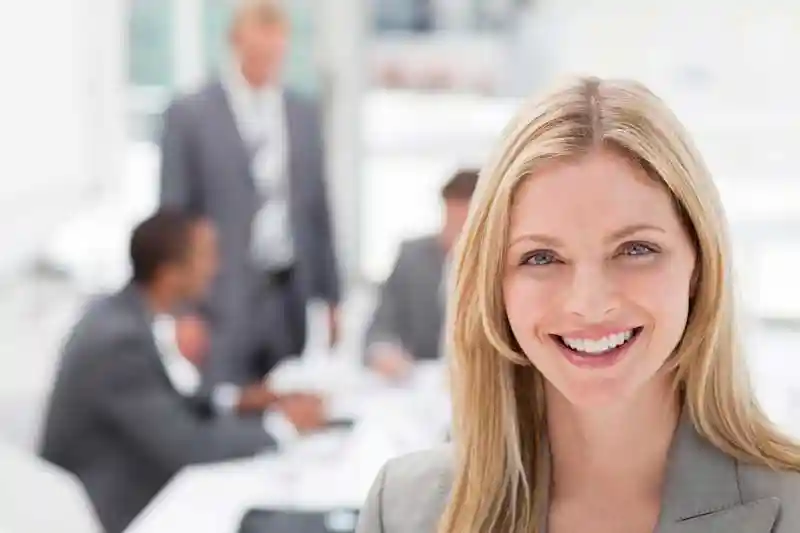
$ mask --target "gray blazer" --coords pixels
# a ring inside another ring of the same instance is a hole
[[[213,348],[206,374],[212,383],[223,381],[243,383],[262,376],[252,376],[247,345],[250,336],[248,322],[256,312],[266,276],[253,268],[250,251],[252,221],[261,205],[253,176],[246,146],[241,136],[225,89],[221,82],[213,82],[196,93],[175,100],[165,113],[162,140],[161,205],[177,207],[207,216],[218,226],[221,257],[220,272],[208,301],[208,309],[214,328]],[[320,112],[313,103],[290,91],[284,91],[289,149],[288,168],[290,223],[294,241],[296,261],[291,293],[292,301],[283,312],[290,316],[275,316],[265,321],[273,340],[281,352],[300,353],[305,342],[306,303],[309,298],[319,297],[333,303],[339,302],[340,289],[333,234],[326,187],[325,158]]]
[[[379,300],[366,334],[364,354],[370,345],[379,342],[389,342],[401,345],[418,360],[432,360],[439,357],[440,339],[443,320],[443,273],[445,255],[435,235],[405,242],[401,246],[397,261],[392,272],[380,289]]]
[[[800,530],[800,474],[791,472],[776,472],[764,468],[744,465],[714,447],[698,435],[689,421],[684,419],[677,430],[670,453],[660,515],[655,533],[794,533]],[[370,493],[360,518],[357,533],[434,533],[446,502],[453,477],[451,450],[443,448],[435,451],[419,453],[390,461],[382,470]]]
[[[75,327],[64,348],[46,416],[41,445],[43,458],[75,474],[84,485],[107,533],[121,532],[182,467],[192,464],[213,462],[251,455],[274,446],[274,442],[265,431],[260,418],[212,417],[210,410],[180,395],[173,387],[164,369],[151,330],[148,312],[137,288],[130,286],[118,293],[93,303]]]

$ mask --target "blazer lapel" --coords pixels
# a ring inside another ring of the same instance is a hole
[[[656,533],[767,533],[771,532],[781,504],[777,498],[766,498],[749,503],[738,505],[725,509],[663,525],[658,529]]]
[[[683,414],[675,435],[669,455],[661,511],[656,533],[771,533],[780,505],[778,498],[767,498],[749,502],[743,501],[739,489],[738,470],[736,460],[714,447],[697,433],[687,413]]]
[[[285,129],[284,128],[286,149],[285,171],[288,188],[290,206],[294,206],[299,198],[297,187],[301,186],[299,182],[302,178],[302,173],[300,172],[301,162],[303,156],[301,142],[305,134],[302,130],[300,111],[298,108],[298,103],[290,90],[285,89],[282,96],[283,100]]]
[[[216,138],[228,145],[229,153],[234,154],[236,159],[240,162],[242,170],[241,175],[245,178],[244,180],[251,192],[255,193],[256,189],[250,166],[251,160],[241,131],[237,122],[230,97],[222,82],[216,82],[211,87],[211,96],[212,102],[211,109],[215,116],[213,123],[217,125],[219,132]]]
[[[161,357],[161,353],[153,331],[152,325],[154,318],[153,314],[148,308],[141,290],[132,283],[129,283],[119,294],[122,302],[134,315],[138,324],[142,337],[148,339],[148,343],[151,348],[148,353],[142,355],[147,357],[151,365],[157,372],[163,381],[172,389],[176,390]]]

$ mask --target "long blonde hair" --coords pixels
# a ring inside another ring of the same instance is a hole
[[[708,171],[681,124],[663,102],[638,82],[590,79],[581,79],[525,106],[507,128],[492,159],[482,171],[469,218],[456,251],[453,294],[448,313],[454,416],[454,439],[457,452],[454,485],[440,525],[439,533],[529,533],[538,531],[546,509],[541,508],[549,480],[542,377],[521,352],[512,335],[504,307],[501,286],[509,228],[509,214],[514,194],[521,182],[547,161],[579,156],[603,145],[623,152],[667,187],[696,247],[698,258],[695,291],[685,332],[673,357],[675,386],[698,432],[721,450],[741,460],[777,468],[800,469],[800,449],[774,429],[758,407],[749,384],[736,333],[735,307],[726,221],[719,197]]]

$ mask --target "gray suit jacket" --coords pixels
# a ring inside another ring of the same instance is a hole
[[[440,341],[443,319],[443,273],[445,255],[435,235],[403,242],[394,269],[381,288],[377,307],[367,331],[365,353],[370,345],[379,342],[389,342],[401,345],[418,360],[431,360],[439,357]]]
[[[655,533],[794,533],[800,530],[800,474],[792,472],[778,472],[742,464],[715,448],[697,434],[689,421],[684,419],[677,430],[670,453],[659,521]],[[361,515],[357,533],[435,533],[448,496],[453,477],[452,457],[449,449],[443,448],[435,451],[418,453],[391,461],[383,468],[371,491]]]
[[[206,374],[212,383],[223,381],[242,383],[253,379],[248,358],[248,322],[259,304],[258,291],[263,291],[264,275],[253,268],[250,254],[251,224],[261,204],[251,170],[250,161],[224,86],[216,81],[194,94],[175,100],[165,113],[162,141],[161,206],[174,206],[210,217],[218,229],[221,256],[220,272],[207,303],[214,328],[213,348]],[[276,316],[264,327],[274,327],[273,336],[284,335],[285,339],[274,339],[281,351],[299,353],[305,341],[306,300],[317,296],[333,303],[338,302],[340,289],[326,186],[325,157],[320,113],[313,103],[290,91],[285,91],[285,103],[289,147],[288,168],[290,222],[296,254],[295,275],[292,291],[293,301],[286,311],[290,316]]]
[[[119,293],[93,303],[76,326],[65,346],[49,403],[41,445],[43,458],[75,474],[83,483],[105,529],[110,533],[120,532],[181,468],[189,464],[213,462],[251,455],[274,446],[274,442],[264,431],[261,419],[216,418],[193,402],[181,396],[172,386],[164,369],[151,330],[148,312],[137,288],[131,285]]]

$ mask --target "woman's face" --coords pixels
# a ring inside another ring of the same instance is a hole
[[[511,328],[522,350],[550,384],[575,406],[592,408],[630,398],[642,387],[666,379],[659,371],[680,340],[686,326],[696,255],[690,240],[679,219],[667,190],[648,176],[644,169],[616,152],[603,149],[574,160],[553,163],[530,177],[520,188],[511,211],[511,225],[503,287],[506,310]]]

